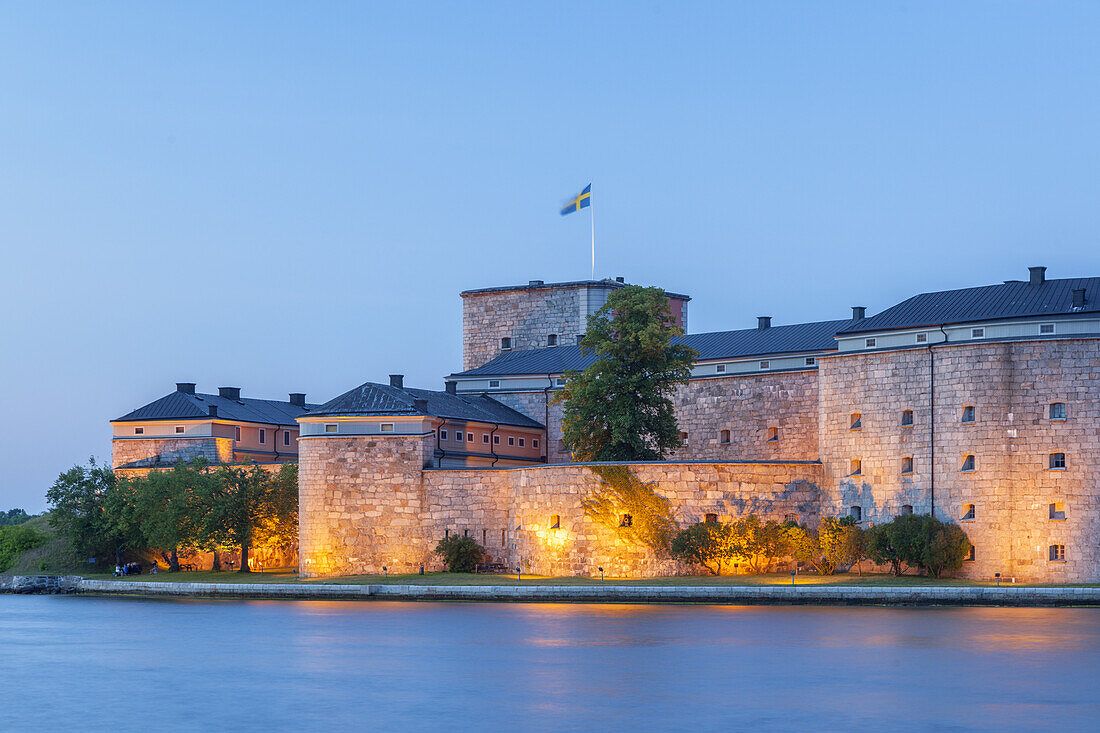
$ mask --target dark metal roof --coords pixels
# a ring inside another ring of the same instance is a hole
[[[813,353],[836,350],[835,334],[842,328],[851,324],[850,320],[831,321],[687,335],[673,340],[695,349],[699,354],[697,362],[784,354]],[[562,346],[504,353],[481,367],[450,375],[454,377],[468,377],[557,374],[570,370],[583,370],[595,360],[595,355],[581,355],[581,346]]]
[[[284,401],[244,398],[238,401],[211,394],[193,394],[176,391],[116,419],[116,421],[144,421],[178,419],[200,419],[209,417],[209,405],[217,406],[217,419],[291,426],[297,425],[294,419],[318,406],[310,403],[303,408]]]
[[[616,288],[624,287],[628,284],[609,279],[588,280],[547,283],[540,281],[532,281],[526,285],[506,286],[464,290],[460,293],[460,297],[492,293],[515,291],[591,287]],[[679,300],[690,301],[691,296],[665,291],[666,296]]]
[[[1011,281],[996,285],[919,294],[873,316],[848,325],[838,335],[954,324],[971,322],[1100,312],[1100,278],[1051,279],[1038,284],[1022,281]],[[1074,289],[1085,289],[1085,308],[1075,310],[1072,305]]]
[[[446,392],[411,388],[399,388],[389,385],[367,382],[310,411],[309,416],[373,416],[428,415],[446,419],[465,420],[542,429],[542,424],[485,395],[459,395]],[[418,409],[413,402],[419,399],[427,400],[426,409]]]

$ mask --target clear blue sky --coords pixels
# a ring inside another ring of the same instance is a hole
[[[9,3],[0,8],[0,381],[7,416],[0,428],[0,508],[44,509],[43,492],[60,471],[93,455],[109,460],[109,420],[170,391],[175,381],[198,381],[200,390],[239,384],[246,396],[277,397],[300,390],[319,402],[366,381],[403,371],[409,384],[437,388],[460,363],[460,289],[589,276],[588,214],[560,218],[557,206],[593,179],[599,273],[689,293],[692,332],[749,327],[764,313],[781,323],[844,317],[856,303],[875,312],[917,292],[1023,278],[1028,265],[1046,264],[1051,277],[1100,275],[1100,144],[1100,11],[1094,3],[702,3],[282,4]]]

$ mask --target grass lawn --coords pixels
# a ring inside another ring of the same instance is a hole
[[[171,573],[163,572],[153,575],[144,575],[116,578],[108,574],[85,575],[91,579],[114,580],[135,580],[159,582],[270,583],[342,584],[468,585],[601,585],[600,579],[588,577],[549,577],[524,574],[521,581],[514,575],[484,575],[449,573],[435,573],[382,576],[378,575],[362,575],[300,580],[291,569],[275,569],[263,573],[215,572],[206,571]],[[795,580],[796,585],[905,586],[990,586],[996,583],[961,579],[940,579],[911,575],[897,577],[881,574],[840,574],[832,576],[801,574]],[[625,586],[707,586],[790,585],[790,574],[776,573],[763,575],[711,576],[683,576],[652,578],[606,578],[605,584]]]

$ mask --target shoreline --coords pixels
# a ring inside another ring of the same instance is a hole
[[[107,596],[257,600],[332,600],[420,602],[426,601],[629,604],[787,605],[851,606],[860,605],[905,606],[991,606],[1024,607],[1100,606],[1100,587],[945,586],[882,587],[841,585],[697,586],[602,586],[502,585],[301,584],[297,583],[172,583],[132,580],[95,580],[70,575],[0,576],[0,593],[45,594],[77,594]]]

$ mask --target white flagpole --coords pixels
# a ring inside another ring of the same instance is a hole
[[[595,280],[595,255],[594,232],[594,210],[592,202],[591,189],[590,187],[589,205],[590,211],[591,233],[591,249],[592,271],[591,278]]]

